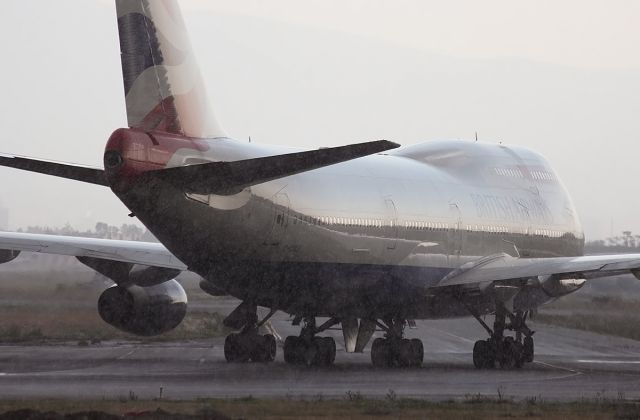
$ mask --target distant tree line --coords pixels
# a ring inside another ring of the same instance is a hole
[[[18,232],[67,236],[73,236],[134,241],[158,242],[156,238],[147,230],[133,224],[123,224],[119,227],[102,222],[98,222],[93,230],[87,230],[83,231],[75,229],[68,223],[61,227],[37,226],[29,226],[24,229],[22,228],[18,229]]]
[[[89,230],[81,231],[74,228],[68,223],[61,227],[37,226],[29,226],[24,229],[20,228],[17,232],[71,236],[138,241],[157,242],[157,239],[147,230],[133,224],[123,224],[119,227],[102,222],[98,222],[93,230]],[[585,244],[585,254],[618,252],[619,253],[640,253],[640,235],[633,235],[631,231],[624,231],[621,236],[610,237],[602,240],[587,241]]]
[[[633,253],[640,252],[640,235],[635,235],[630,231],[623,231],[621,236],[610,237],[603,240],[586,241],[585,246],[585,254],[602,253],[610,253],[614,252],[623,253]]]

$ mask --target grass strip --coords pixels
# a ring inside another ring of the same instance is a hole
[[[587,331],[597,333],[617,336],[636,340],[640,340],[640,317],[631,315],[612,315],[605,313],[597,314],[561,315],[551,314],[538,314],[535,318],[535,323],[540,323]]]
[[[507,418],[552,419],[623,419],[640,418],[640,403],[618,399],[586,399],[573,402],[548,402],[535,397],[517,401],[507,398],[486,397],[481,395],[468,396],[462,400],[438,402],[398,397],[391,390],[385,399],[368,399],[351,392],[341,399],[324,399],[320,397],[309,400],[287,399],[258,399],[250,397],[234,399],[201,399],[192,401],[138,400],[131,393],[117,400],[79,401],[58,400],[0,401],[0,419],[21,413],[23,417],[25,413],[45,414],[44,418],[53,418],[66,415],[70,418],[108,418],[108,414],[123,417],[152,418],[201,418],[220,419],[233,418],[256,419],[279,419],[286,418],[309,419],[344,418],[355,419],[394,418],[483,419]],[[75,417],[72,413],[80,413]],[[101,413],[107,416],[100,417]]]

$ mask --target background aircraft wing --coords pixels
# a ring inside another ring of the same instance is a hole
[[[4,232],[0,232],[0,250],[4,250],[5,257],[3,262],[9,261],[17,256],[17,251],[24,251],[73,256],[78,257],[81,261],[91,259],[103,260],[183,271],[187,270],[187,266],[179,260],[160,243],[154,243],[65,236]]]
[[[450,273],[440,281],[437,287],[458,286],[467,286],[500,281],[505,282],[535,279],[543,282],[551,278],[558,279],[588,279],[626,274],[632,274],[640,279],[640,254],[601,255],[591,256],[544,258],[519,258],[504,254],[496,254],[466,264]]]

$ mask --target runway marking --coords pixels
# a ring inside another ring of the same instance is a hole
[[[445,334],[463,341],[471,343],[474,343],[474,340],[468,339],[464,337],[459,336],[445,331],[439,330],[445,333]]]
[[[125,358],[136,352],[138,349],[139,348],[134,348],[134,349],[125,354],[120,356],[116,358],[116,360],[120,360]]]
[[[429,328],[440,332],[452,337],[466,342],[473,343],[476,341],[463,337],[459,336],[454,334],[435,327],[430,326]]]
[[[576,360],[576,362],[581,363],[606,364],[640,364],[640,361],[638,360],[622,361],[624,360],[602,360],[582,359],[578,359],[580,360]]]
[[[554,365],[549,363],[538,361],[534,361],[533,363],[552,368],[562,370],[569,372],[569,374],[565,375],[548,378],[545,380],[556,380],[570,378],[576,376],[583,375],[583,372],[578,370],[566,367]]]

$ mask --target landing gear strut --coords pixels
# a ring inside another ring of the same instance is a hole
[[[405,324],[405,320],[401,319],[388,319],[381,323],[377,323],[386,333],[384,338],[377,338],[373,341],[371,349],[371,356],[372,364],[376,367],[390,367],[394,366],[405,367],[418,367],[422,365],[424,354],[424,350],[422,342],[418,339],[409,339],[403,338]]]
[[[304,319],[304,325],[299,336],[288,336],[285,341],[284,346],[284,359],[286,363],[293,364],[303,364],[309,366],[328,366],[334,363],[336,354],[336,347],[335,340],[331,337],[317,337],[316,334],[322,332],[341,321],[333,317],[320,326],[316,327],[315,317],[308,317]]]
[[[236,314],[232,313],[235,317],[232,321],[224,323],[227,324],[238,325],[238,318],[242,317],[244,325],[239,333],[231,333],[225,338],[224,351],[225,359],[229,362],[246,362],[250,361],[257,362],[271,362],[275,360],[276,352],[276,338],[271,334],[263,335],[259,334],[259,328],[276,312],[272,309],[262,321],[258,322],[257,309],[254,305],[244,303],[239,306]]]
[[[527,327],[526,320],[528,312],[517,311],[513,313],[509,312],[502,304],[497,304],[493,331],[476,313],[472,314],[486,329],[490,336],[487,340],[480,340],[475,343],[473,350],[473,362],[475,367],[479,369],[494,368],[497,364],[502,368],[510,369],[522,367],[524,363],[532,362],[534,357],[534,344],[532,336],[535,332]],[[504,329],[515,330],[515,337],[504,336]],[[510,323],[505,323],[508,316]]]

